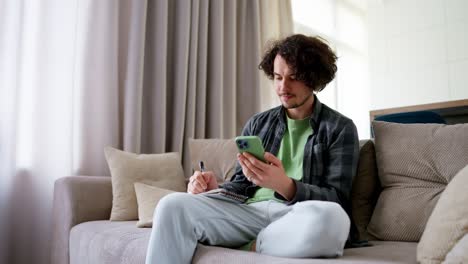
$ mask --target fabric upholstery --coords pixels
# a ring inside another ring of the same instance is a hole
[[[449,125],[433,124],[401,124],[373,121],[375,136],[375,145],[379,179],[383,188],[368,227],[368,233],[382,240],[405,241],[419,241],[429,217],[440,195],[448,183],[468,162],[468,124]]]
[[[94,264],[122,264],[130,263],[135,264],[144,263],[147,245],[151,230],[146,228],[137,228],[134,221],[121,221],[117,222],[105,221],[94,221],[80,224],[73,228],[70,235],[71,242],[70,247],[71,264],[83,263]],[[373,247],[345,249],[343,257],[335,259],[302,259],[280,258],[249,252],[218,247],[206,246],[199,244],[195,253],[192,263],[240,263],[247,264],[252,263],[293,264],[350,263],[416,263],[416,243],[380,241],[372,241]]]
[[[446,264],[464,263],[468,263],[468,234],[465,234],[463,238],[457,242],[457,243],[453,248],[447,255],[443,263]]]
[[[154,211],[160,199],[161,199],[168,194],[175,192],[173,191],[146,184],[138,182],[134,184],[137,199],[138,207],[138,218],[137,227],[152,227],[153,215]]]
[[[373,247],[368,247],[345,249],[342,257],[334,259],[322,259],[324,258],[304,259],[280,258],[271,256],[263,255],[251,252],[235,250],[218,247],[206,246],[199,244],[192,263],[202,263],[255,264],[332,264],[336,263],[357,264],[392,263],[416,263],[416,243],[406,242],[376,241],[371,241]]]
[[[184,174],[179,154],[177,153],[151,154],[136,154],[119,150],[111,147],[105,147],[105,153],[111,174],[112,182],[112,192],[113,196],[110,220],[121,221],[138,219],[138,210],[134,184],[136,182],[146,181],[158,187],[176,191],[185,191],[186,187]]]
[[[112,193],[111,178],[107,176],[71,176],[58,179],[55,183],[53,204],[52,243],[51,264],[58,264],[69,263],[69,251],[70,231],[72,227],[83,222],[89,221],[109,219],[112,205]]]
[[[371,140],[360,140],[360,147],[359,160],[357,173],[353,181],[351,194],[352,212],[352,216],[355,224],[358,230],[360,239],[368,240],[373,238],[367,233],[367,227],[371,218],[380,190],[380,184],[377,173],[377,167],[375,157],[375,153],[374,142]]]
[[[213,171],[217,178],[218,184],[230,179],[233,174],[237,159],[236,155],[238,151],[234,139],[189,139],[189,145],[191,165],[191,170],[199,170],[199,161],[203,161],[207,171]]]
[[[422,263],[441,263],[447,254],[454,246],[468,231],[468,208],[467,204],[468,198],[468,165],[455,176],[445,189],[435,207],[429,219],[417,249],[417,259]]]
[[[136,228],[136,221],[111,221],[106,220],[87,222],[74,226],[70,233],[70,264],[79,264],[83,263],[92,264],[130,264],[145,263],[146,251],[150,235],[151,229],[147,228]]]

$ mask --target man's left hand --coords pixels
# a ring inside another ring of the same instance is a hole
[[[295,184],[292,179],[287,176],[284,169],[281,161],[272,154],[267,151],[264,156],[266,163],[259,160],[252,155],[246,152],[243,153],[237,155],[239,162],[242,167],[244,175],[252,182],[257,185],[263,187],[272,189],[280,194],[286,199],[291,200],[295,193],[296,189]]]

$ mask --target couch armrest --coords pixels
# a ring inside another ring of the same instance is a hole
[[[112,192],[111,177],[105,176],[70,176],[57,179],[54,187],[53,210],[53,219],[51,263],[56,264],[69,264],[69,237],[71,228],[83,222],[97,220],[109,220],[112,206]]]

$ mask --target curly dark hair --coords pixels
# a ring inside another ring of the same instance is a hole
[[[272,42],[270,46],[264,54],[258,68],[263,71],[269,79],[274,79],[274,61],[276,56],[280,55],[286,62],[293,71],[297,80],[304,82],[307,87],[316,92],[323,90],[326,85],[334,79],[337,68],[336,63],[337,57],[330,47],[326,44],[324,39],[317,36],[311,37],[300,34],[295,34],[283,39]]]

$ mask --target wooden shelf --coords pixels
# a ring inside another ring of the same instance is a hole
[[[427,104],[416,105],[410,106],[382,109],[374,110],[370,111],[370,119],[371,121],[375,119],[375,117],[388,114],[419,111],[425,111],[427,110],[435,112],[439,114],[446,119],[448,124],[461,123],[466,123],[468,119],[468,98],[463,100],[458,100]]]

